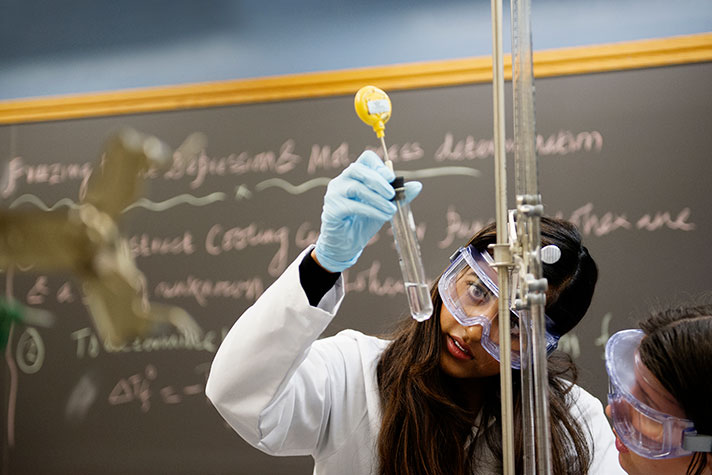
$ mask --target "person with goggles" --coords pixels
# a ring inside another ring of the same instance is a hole
[[[609,392],[606,412],[612,420],[621,467],[629,474],[712,474],[712,411],[709,404],[712,399],[712,383],[709,378],[712,367],[712,304],[668,309],[654,314],[640,324],[641,329],[624,330],[616,333],[608,340],[606,347],[606,367],[609,379]]]
[[[226,421],[250,444],[271,455],[312,455],[315,474],[416,474],[449,475],[494,474],[502,472],[498,328],[496,275],[487,248],[497,240],[494,222],[486,226],[466,243],[431,289],[434,312],[424,323],[407,317],[389,338],[378,338],[348,329],[328,338],[318,338],[335,316],[344,296],[344,272],[356,263],[370,240],[394,214],[392,182],[395,176],[374,152],[366,152],[329,183],[324,199],[320,235],[236,322],[216,352],[205,392]],[[548,360],[554,474],[623,474],[617,460],[613,434],[599,401],[575,384],[575,367],[571,359],[554,351]],[[557,339],[573,328],[587,312],[597,279],[597,267],[572,223],[552,218],[541,219],[542,246],[555,246],[561,256],[542,268],[548,283],[545,312],[548,317],[549,350],[553,352]],[[523,462],[520,377],[514,374],[515,458],[520,474]],[[418,182],[406,183],[406,200],[412,200],[422,188]],[[513,334],[516,338],[518,314],[511,312]]]
[[[451,315],[464,327],[481,326],[480,344],[495,360],[500,361],[499,343],[498,301],[499,296],[497,271],[492,267],[493,260],[489,252],[477,250],[472,246],[459,249],[451,258],[451,263],[438,281],[438,290],[443,303]],[[520,315],[510,303],[511,362],[513,369],[520,369]],[[551,354],[557,347],[560,336],[553,321],[545,314],[547,355]],[[467,352],[456,339],[452,339],[456,349]],[[558,253],[559,247],[551,244],[550,249],[555,248]],[[512,278],[513,284],[516,285],[516,278]]]

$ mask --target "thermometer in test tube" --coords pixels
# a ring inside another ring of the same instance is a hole
[[[405,202],[404,178],[398,175],[392,184],[395,191],[395,196],[393,200],[397,210],[391,222],[405,289],[412,317],[419,322],[425,321],[432,315],[433,309],[428,283],[426,281],[413,215],[409,204]],[[386,93],[380,89],[373,86],[364,86],[355,95],[354,104],[357,115],[363,122],[372,127],[377,136],[381,141],[386,166],[393,170],[393,165],[389,158],[384,138],[385,124],[390,118],[392,109],[390,100]]]

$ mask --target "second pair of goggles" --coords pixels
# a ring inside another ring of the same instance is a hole
[[[497,271],[492,266],[493,260],[487,251],[479,251],[472,246],[459,249],[451,258],[451,263],[439,280],[438,289],[445,306],[457,321],[464,326],[480,325],[482,329],[481,344],[488,353],[499,361],[499,337],[498,304],[499,292],[497,284]],[[512,351],[511,360],[513,369],[520,369],[520,315],[510,302],[510,311],[511,345]],[[560,336],[552,331],[553,322],[546,316],[546,346],[548,355],[556,349]]]
[[[640,456],[652,459],[664,459],[689,455],[695,452],[712,452],[712,436],[697,434],[692,421],[684,418],[673,416],[660,409],[665,409],[669,412],[684,413],[674,398],[659,382],[642,362],[638,353],[639,346],[645,335],[642,330],[624,330],[614,334],[606,343],[606,368],[609,379],[609,387],[608,402],[610,406],[613,426],[617,435],[626,447]]]

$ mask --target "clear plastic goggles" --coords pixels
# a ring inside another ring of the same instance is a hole
[[[609,388],[608,401],[611,412],[613,426],[619,439],[632,451],[646,458],[655,459],[673,458],[688,455],[694,452],[712,452],[712,436],[698,435],[695,430],[693,422],[687,419],[670,415],[670,412],[684,414],[672,395],[663,387],[641,361],[638,354],[638,348],[645,335],[642,330],[626,330],[615,333],[606,344],[606,368],[609,379]]]
[[[497,271],[491,266],[492,258],[486,251],[480,252],[470,246],[458,250],[451,258],[451,263],[438,282],[438,290],[445,306],[457,321],[464,326],[480,325],[482,329],[481,344],[488,353],[499,361],[499,337],[498,304],[499,292],[497,284]],[[512,353],[511,360],[513,368],[520,369],[520,316],[510,303],[510,331]],[[552,321],[546,316],[546,331],[547,354],[553,352],[557,345],[560,336],[548,331],[553,325]]]

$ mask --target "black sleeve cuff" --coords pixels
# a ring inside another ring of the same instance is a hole
[[[300,282],[311,306],[316,307],[326,293],[334,286],[341,273],[333,273],[326,270],[317,263],[309,251],[299,265],[299,270]]]

